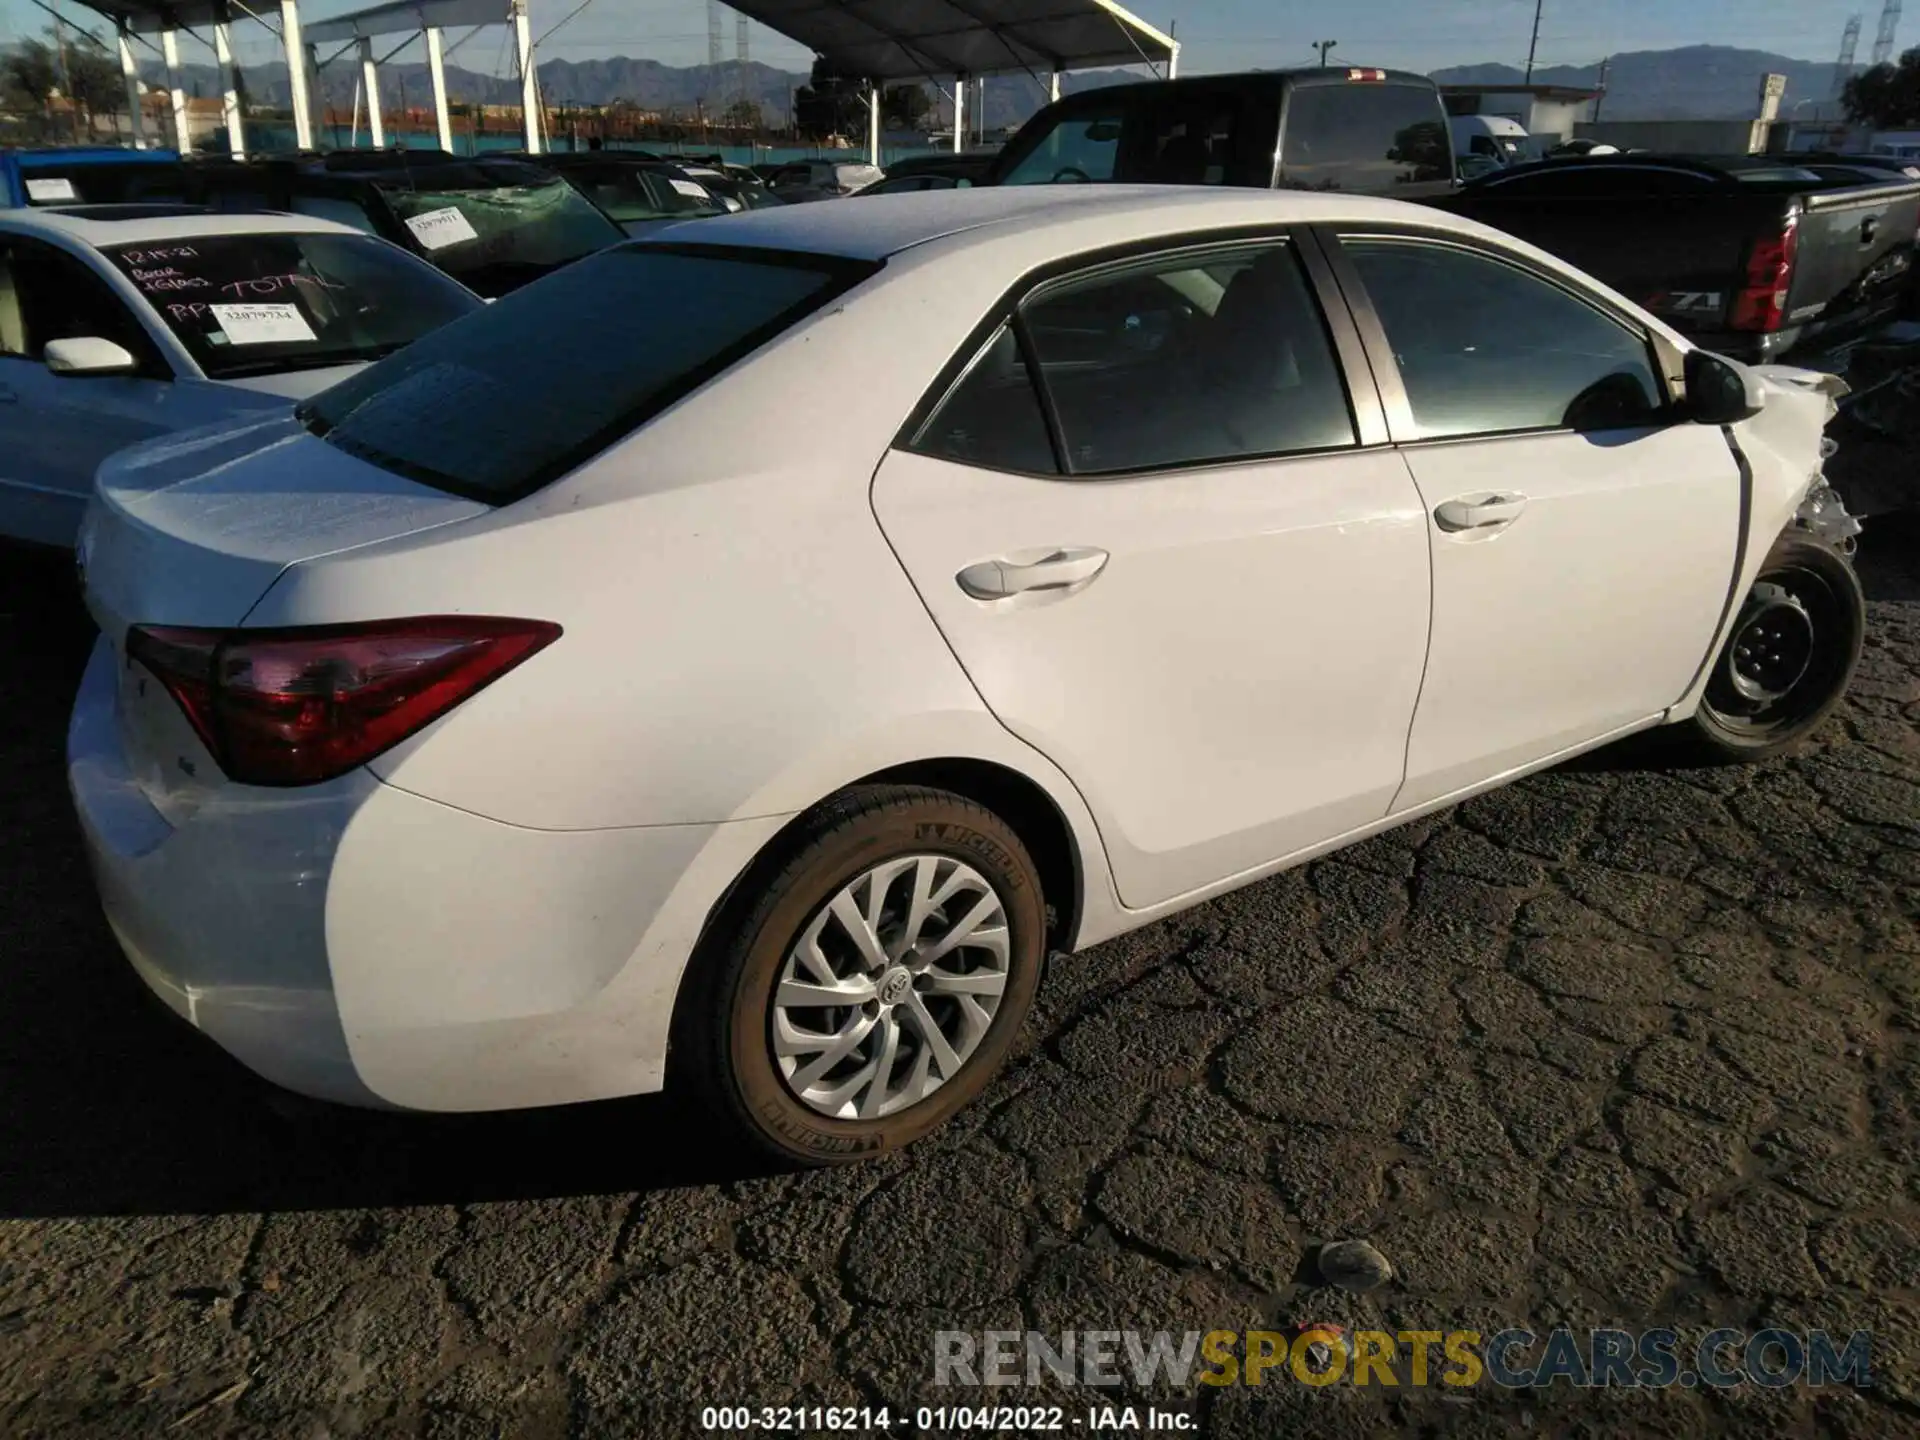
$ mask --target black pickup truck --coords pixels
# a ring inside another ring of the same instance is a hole
[[[1834,347],[1898,317],[1911,299],[1920,215],[1920,183],[1895,176],[1868,181],[1848,172],[1817,173],[1784,159],[1763,156],[1707,158],[1628,153],[1542,161],[1501,171],[1432,203],[1511,233],[1573,263],[1651,311],[1705,347],[1755,362]]]
[[[1454,158],[1444,105],[1433,80],[1384,68],[1342,67],[1219,75],[1114,85],[1075,94],[1042,108],[1009,140],[984,183],[1005,185],[1122,182],[1293,188],[1384,194],[1411,200],[1454,190]]]

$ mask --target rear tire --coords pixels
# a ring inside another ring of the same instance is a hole
[[[676,1044],[674,1086],[697,1095],[745,1143],[781,1163],[816,1166],[852,1162],[913,1142],[938,1127],[983,1090],[1002,1064],[1025,1018],[1039,981],[1046,947],[1045,909],[1038,873],[1018,835],[995,814],[957,794],[919,787],[862,786],[832,799],[804,821],[778,856],[746,880],[696,957]]]
[[[1715,660],[1700,707],[1685,729],[1698,756],[1717,763],[1754,763],[1789,751],[1823,723],[1844,697],[1862,653],[1866,623],[1864,595],[1851,563],[1834,548],[1804,533],[1789,531],[1774,544],[1741,608],[1725,646]]]

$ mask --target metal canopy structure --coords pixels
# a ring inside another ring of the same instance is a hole
[[[444,69],[443,32],[447,27],[513,26],[528,153],[538,153],[540,147],[538,91],[527,0],[393,0],[313,24],[306,32],[310,51],[322,44],[347,41],[359,49],[372,143],[377,147],[384,143],[373,41],[375,37],[421,34],[425,39],[440,149],[451,151],[453,146]]]
[[[1101,65],[1151,64],[1177,74],[1179,43],[1111,0],[730,0],[731,8],[815,52],[842,74],[869,80],[870,143],[876,165],[880,157],[880,88],[886,81],[953,79],[955,152],[964,148],[967,81],[981,76],[1019,71],[1051,74],[1051,98],[1058,99],[1062,71]],[[278,6],[278,26],[246,0],[80,0],[115,23],[137,148],[147,144],[133,37],[157,34],[167,71],[175,145],[185,152],[191,145],[177,45],[177,31],[208,27],[222,79],[224,116],[232,154],[243,155],[244,135],[229,31],[236,13],[277,30],[287,61],[296,144],[303,151],[315,145],[312,100],[321,44],[340,42],[358,50],[373,142],[384,144],[374,38],[418,33],[425,38],[441,149],[453,149],[441,41],[445,27],[510,25],[514,32],[528,151],[540,150],[540,107],[527,0],[392,0],[320,22],[303,34],[297,0],[256,0]]]
[[[967,79],[1005,72],[1051,73],[1051,97],[1058,100],[1061,71],[1104,65],[1151,64],[1164,66],[1169,78],[1177,73],[1179,42],[1110,0],[728,0],[733,8],[819,54],[841,74],[862,77],[873,83],[869,121],[872,160],[879,163],[880,84],[892,80],[954,78],[954,151],[963,150]]]
[[[176,148],[185,153],[191,146],[184,89],[181,82],[177,31],[208,28],[222,82],[222,110],[231,150],[237,156],[244,154],[244,137],[230,33],[235,11],[242,17],[262,19],[244,0],[191,0],[81,0],[87,7],[113,21],[117,32],[119,56],[137,148],[146,148],[145,124],[132,37],[157,34],[168,78],[169,107]],[[283,30],[298,35],[296,0],[279,0]],[[296,114],[303,112],[304,76],[294,77]]]
[[[956,76],[972,77],[1012,71],[1051,72],[1095,66],[1152,63],[1175,67],[1178,42],[1110,0],[738,0],[732,7],[824,57],[843,73],[880,81]]]

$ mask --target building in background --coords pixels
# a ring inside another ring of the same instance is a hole
[[[1575,135],[1577,125],[1591,120],[1602,90],[1550,85],[1486,85],[1448,84],[1439,86],[1449,117],[1486,116],[1513,119],[1545,148]]]

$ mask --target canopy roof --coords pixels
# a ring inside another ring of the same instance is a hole
[[[135,0],[81,0],[86,7],[112,20],[115,24],[139,33],[155,33],[169,28],[188,29],[210,25],[221,21],[244,19],[264,5],[277,11],[277,0],[234,0],[230,6],[219,0]]]
[[[1110,0],[740,0],[731,7],[817,53],[845,74],[882,80],[1026,70],[1045,71],[1106,65],[1169,62],[1176,42]],[[431,25],[446,28],[507,23],[507,0],[389,0],[385,3],[306,25],[305,36],[310,43],[331,43],[366,36],[412,33]],[[151,8],[134,0],[102,0],[102,4]],[[184,0],[190,4],[208,5],[212,0]]]
[[[385,3],[304,25],[304,36],[308,43],[324,44],[364,37],[417,33],[428,27],[448,28],[510,24],[511,14],[508,0],[391,0]]]
[[[1170,62],[1176,42],[1110,0],[729,0],[730,7],[813,50],[844,74],[878,80],[993,73],[1020,70],[1046,71],[1107,65]]]

